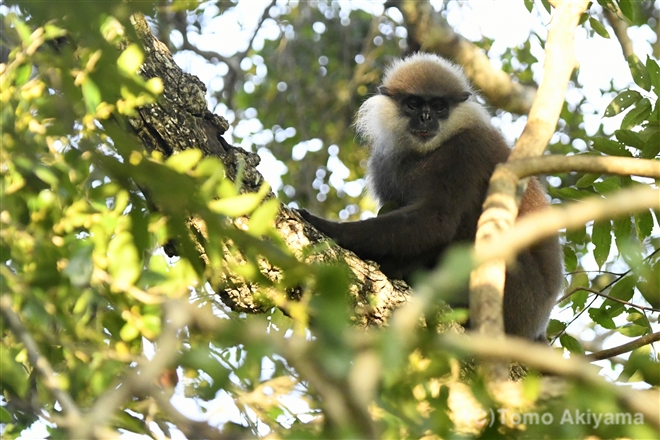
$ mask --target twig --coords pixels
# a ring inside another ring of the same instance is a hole
[[[567,328],[581,316],[584,312],[590,308],[592,304],[597,300],[595,296],[588,305],[574,316],[567,324],[565,328],[561,331],[553,338],[552,343],[562,335],[565,333]],[[610,287],[632,271],[634,269],[630,268],[628,270],[618,275],[617,279],[613,280],[600,290],[603,291]],[[660,248],[655,250],[646,257],[645,256],[645,260],[649,259],[659,252],[660,252]]]
[[[42,355],[35,341],[30,333],[21,321],[19,316],[12,309],[12,301],[9,295],[3,295],[0,299],[0,310],[11,330],[15,335],[24,345],[27,351],[29,360],[35,369],[44,379],[44,385],[56,399],[59,403],[66,416],[64,420],[65,424],[70,428],[81,424],[81,412],[70,395],[61,387],[58,379],[47,358]]]
[[[606,359],[625,353],[660,340],[660,332],[648,334],[620,346],[592,353],[584,357],[590,362]]]
[[[638,305],[633,303],[616,298],[606,294],[598,290],[584,287],[577,287],[571,291],[563,296],[558,302],[562,301],[579,291],[586,291],[611,300],[628,306],[642,310],[653,312],[660,312],[660,309]]]

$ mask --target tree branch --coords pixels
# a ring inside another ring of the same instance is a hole
[[[569,229],[579,227],[592,220],[610,219],[622,215],[649,209],[660,209],[660,190],[645,186],[636,186],[623,189],[605,198],[598,196],[589,197],[574,203],[551,207],[529,214],[518,220],[515,226],[487,242],[483,243],[476,256],[478,262],[503,259],[509,261],[516,257],[518,252],[543,239],[555,235],[557,231],[564,228]]]
[[[622,304],[627,305],[634,308],[651,312],[660,312],[660,310],[652,307],[648,307],[639,305],[613,297],[602,292],[598,290],[585,287],[577,287],[568,292],[557,301],[557,303],[560,303],[574,294],[580,291],[585,291],[610,300]]]
[[[449,334],[445,334],[439,337],[439,346],[443,349],[450,349],[457,352],[467,353],[484,359],[507,362],[514,361],[544,372],[564,377],[569,377],[586,384],[595,389],[603,389],[617,398],[623,406],[633,412],[643,414],[645,421],[660,430],[660,400],[655,389],[651,395],[647,392],[634,390],[606,382],[597,373],[593,367],[584,361],[582,357],[564,358],[562,354],[552,349],[517,338],[509,337],[494,337],[481,334],[477,337]]]
[[[580,17],[588,5],[588,0],[559,2],[554,12],[545,48],[546,56],[544,67],[544,77],[531,109],[527,124],[511,155],[510,160],[541,154],[552,136],[564,101],[564,94],[571,74],[576,64],[574,50],[573,36]],[[505,259],[479,259],[486,262],[472,272],[470,283],[470,315],[478,332],[484,335],[504,335],[502,308],[502,301],[505,277]],[[475,243],[475,252],[481,258],[490,241],[514,224],[517,214],[518,201],[514,200],[517,189],[517,178],[498,167],[491,178],[488,195],[484,205],[484,212],[480,218]],[[501,364],[492,366],[492,378],[504,381],[508,376],[508,368]],[[501,208],[502,199],[508,202],[505,210]],[[524,193],[526,182],[522,182],[520,194]]]
[[[648,334],[620,346],[596,352],[585,356],[585,357],[589,362],[607,359],[636,349],[655,342],[660,341],[660,331],[655,333]]]

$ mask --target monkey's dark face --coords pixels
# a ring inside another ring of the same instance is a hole
[[[382,86],[379,90],[380,94],[388,97],[396,102],[399,108],[401,117],[407,120],[407,129],[408,133],[421,143],[432,141],[441,129],[441,123],[449,118],[450,112],[455,106],[468,99],[470,93],[466,92],[456,96],[443,96],[425,95],[401,93],[392,93],[386,88]]]
[[[450,108],[448,101],[440,97],[434,97],[426,98],[421,96],[409,95],[400,100],[400,104],[401,112],[409,119],[408,130],[413,136],[417,137],[421,141],[426,141],[432,139],[437,133],[439,129],[441,120],[447,119]]]

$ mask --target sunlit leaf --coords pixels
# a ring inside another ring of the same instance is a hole
[[[638,92],[633,90],[627,90],[618,94],[610,103],[607,107],[604,114],[605,117],[611,117],[616,115],[622,112],[642,99],[642,95]]]

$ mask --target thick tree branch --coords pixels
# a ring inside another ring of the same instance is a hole
[[[146,54],[142,72],[146,78],[161,77],[165,89],[158,103],[140,109],[139,117],[130,121],[145,146],[150,150],[158,150],[167,156],[189,148],[199,148],[207,155],[219,157],[223,162],[231,179],[236,178],[237,170],[242,167],[242,190],[246,192],[257,192],[265,179],[256,169],[260,156],[229,145],[222,136],[229,126],[226,120],[210,112],[207,108],[204,85],[195,76],[184,73],[174,62],[167,48],[153,36],[144,17],[137,14],[134,19],[134,24]],[[364,262],[351,253],[335,245],[308,225],[295,213],[285,206],[281,206],[280,214],[276,219],[275,227],[293,253],[299,258],[303,258],[305,247],[323,242],[329,243],[327,251],[310,257],[315,261],[345,261],[352,273],[353,281],[350,289],[351,297],[356,305],[358,325],[383,325],[392,311],[410,299],[411,289],[403,282],[389,280],[373,263]],[[230,283],[225,280],[214,280],[221,288],[218,293],[230,308],[250,313],[263,313],[263,307],[252,299],[257,287],[243,282]],[[278,268],[264,267],[264,275],[274,280],[282,274]]]
[[[555,235],[557,231],[564,228],[569,229],[580,227],[590,221],[614,218],[623,215],[650,209],[660,210],[660,190],[643,185],[623,189],[605,198],[598,196],[590,197],[574,203],[550,207],[527,215],[519,220],[514,226],[482,245],[477,254],[476,258],[477,262],[503,259],[509,261],[516,257],[518,252],[543,239]]]
[[[511,155],[511,159],[540,155],[544,150],[554,131],[564,100],[564,94],[571,74],[575,66],[573,36],[580,17],[588,5],[588,0],[558,2],[553,16],[545,49],[544,77],[531,110],[527,124]],[[505,259],[490,259],[472,273],[470,283],[470,315],[479,333],[485,335],[503,335],[502,301],[505,277]],[[476,254],[481,258],[488,242],[512,226],[517,215],[517,208],[519,201],[514,201],[517,188],[517,179],[508,176],[497,168],[491,179],[488,196],[484,204],[484,212],[479,221],[475,244]],[[504,381],[508,376],[508,368],[502,364],[492,366],[492,378]],[[507,204],[507,209],[501,209],[502,198],[515,202]]]
[[[562,354],[546,347],[513,337],[499,338],[481,334],[477,337],[470,337],[461,335],[445,334],[440,337],[440,347],[470,354],[480,358],[498,361],[516,361],[535,369],[560,376],[572,378],[589,385],[595,389],[603,389],[617,397],[621,404],[633,412],[643,414],[645,421],[660,430],[660,400],[656,389],[650,392],[634,390],[606,382],[598,375],[596,370],[580,357],[563,358]]]
[[[524,85],[513,81],[509,75],[502,71],[493,67],[486,53],[473,43],[455,32],[443,17],[433,9],[428,0],[394,0],[386,2],[385,7],[397,7],[403,15],[408,33],[408,44],[412,51],[419,50],[436,53],[452,60],[461,65],[473,84],[478,88],[489,103],[496,107],[518,114],[528,114],[536,93],[535,87]]]
[[[632,351],[636,349],[655,342],[660,341],[660,332],[648,334],[620,346],[604,350],[586,355],[585,358],[589,361],[596,361],[610,358],[625,353]]]
[[[500,166],[505,168],[512,173],[519,179],[540,174],[549,174],[573,172],[578,172],[600,174],[609,174],[627,176],[636,176],[660,179],[660,161],[652,159],[641,159],[626,157],[582,155],[575,156],[547,155],[520,159],[512,160]]]

